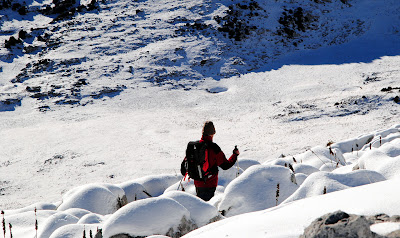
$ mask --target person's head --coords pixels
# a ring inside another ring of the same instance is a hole
[[[212,121],[206,121],[203,127],[203,128],[202,132],[204,136],[212,136],[216,133],[215,128]]]

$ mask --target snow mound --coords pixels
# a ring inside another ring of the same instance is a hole
[[[34,237],[36,232],[35,227],[35,220],[36,218],[39,224],[45,224],[47,219],[51,216],[57,212],[54,210],[37,210],[36,216],[34,210],[30,211],[13,214],[9,214],[6,210],[5,212],[5,223],[8,228],[8,224],[12,224],[12,232],[14,237]]]
[[[293,169],[295,170],[296,174],[299,173],[300,173],[304,174],[309,175],[316,172],[319,172],[320,170],[310,165],[305,164],[301,164],[295,163],[297,164],[293,164]]]
[[[92,213],[88,214],[87,214],[80,218],[80,219],[77,224],[93,224],[102,223],[104,221],[104,217],[98,214]]]
[[[238,162],[238,165],[243,171],[248,169],[250,167],[254,165],[258,165],[261,163],[255,160],[246,158],[242,158],[238,157],[237,164]]]
[[[78,208],[71,208],[64,211],[64,212],[74,216],[80,219],[81,218],[86,215],[92,213],[89,211],[84,209]]]
[[[64,195],[62,204],[58,208],[59,211],[63,211],[67,210],[71,208],[79,208],[103,215],[114,213],[117,210],[122,206],[121,201],[122,198],[117,195],[122,195],[120,191],[116,194],[111,191],[105,186],[101,184],[87,184],[89,185],[84,185],[71,190]]]
[[[129,181],[119,185],[125,192],[127,198],[127,202],[129,203],[134,201],[146,198],[150,197],[143,192],[146,190],[142,185],[134,181]]]
[[[98,226],[94,225],[93,225],[71,224],[60,227],[51,234],[50,238],[69,238],[88,237],[94,237],[97,232],[98,228]]]
[[[167,198],[149,198],[133,202],[123,207],[108,218],[103,227],[103,237],[107,238],[119,234],[127,234],[131,236],[147,236],[157,234],[162,234],[164,235],[171,232],[179,232],[182,227],[182,223],[188,222],[190,216],[190,212],[184,207],[173,199]]]
[[[295,176],[297,185],[300,185],[298,186],[302,185],[302,183],[306,180],[308,176],[306,174],[300,173],[296,173]]]
[[[347,213],[368,216],[385,213],[390,216],[400,214],[400,206],[397,205],[400,198],[400,194],[396,188],[400,185],[400,179],[393,179],[380,182],[352,188],[331,193],[321,196],[317,196],[299,200],[273,208],[262,211],[235,216],[203,227],[196,230],[185,236],[185,238],[216,237],[248,237],[249,233],[253,237],[265,237],[269,238],[284,237],[298,237],[304,232],[304,228],[311,224],[312,221],[328,213],[341,210]]]
[[[23,208],[12,210],[6,210],[6,213],[9,215],[15,214],[22,213],[29,211],[34,211],[36,207],[37,210],[55,210],[57,209],[56,205],[55,205],[51,203],[45,203],[41,202],[39,203],[35,203],[31,205],[27,206]]]
[[[178,182],[174,184],[167,188],[164,192],[165,193],[172,191],[182,191],[182,188],[187,193],[194,195],[196,195],[196,189],[194,185],[194,181],[193,179],[189,179],[186,177],[184,178],[183,178]]]
[[[53,232],[59,228],[69,224],[76,224],[79,220],[78,218],[74,216],[64,212],[59,212],[49,217],[44,223],[39,226],[38,233],[38,238],[48,238]]]
[[[359,170],[348,173],[342,174],[323,172],[319,172],[311,174],[293,194],[282,203],[283,204],[291,202],[297,200],[309,197],[316,196],[345,189],[352,187],[360,186],[368,184],[382,181],[386,180],[382,175],[374,171],[364,170]]]
[[[225,187],[235,179],[241,174],[243,174],[243,169],[234,166],[227,170],[225,170],[219,169],[218,178],[218,185]]]
[[[361,156],[359,160],[358,165],[360,169],[367,169],[376,171],[382,174],[385,178],[389,179],[399,177],[400,171],[400,139],[396,139],[394,140],[383,144],[380,148],[367,151]]]
[[[207,203],[201,199],[193,195],[184,192],[178,191],[172,191],[162,195],[161,197],[165,197],[170,198],[176,201],[185,207],[190,213],[191,218],[196,224],[196,225],[200,227],[218,219],[219,215],[217,208]]]
[[[146,237],[147,238],[171,238],[169,236],[157,235],[154,235]]]
[[[159,196],[164,193],[164,191],[172,185],[176,183],[181,179],[181,175],[152,175],[144,177],[132,181],[142,185],[145,189],[145,190],[150,196],[155,197]]]
[[[345,153],[362,150],[367,150],[371,147],[375,148],[379,148],[383,144],[391,141],[395,139],[400,137],[399,125],[395,125],[388,129],[380,130],[367,134],[359,136],[355,138],[349,139],[333,144],[331,148],[336,148]]]
[[[292,174],[290,169],[281,166],[271,165],[256,165],[248,169],[239,177],[230,183],[226,188],[224,196],[219,206],[219,210],[224,212],[222,213],[228,217],[249,212],[257,211],[269,208],[275,206],[283,201],[291,195],[298,187],[292,180]],[[277,186],[279,183],[279,194],[277,198]]]
[[[338,165],[342,165],[342,166],[346,165],[344,156],[343,155],[341,151],[341,150],[334,148],[331,149],[323,146],[317,146],[310,149],[303,153],[298,155],[295,157],[296,161],[300,162],[307,165],[310,165],[318,169],[324,168],[328,168],[330,170],[328,171],[333,171]]]

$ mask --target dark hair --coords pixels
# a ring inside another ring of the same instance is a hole
[[[206,121],[203,127],[202,133],[204,134],[202,135],[208,135],[206,136],[214,135],[216,133],[215,128],[212,121]]]

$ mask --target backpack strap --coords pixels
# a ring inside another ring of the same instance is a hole
[[[208,172],[206,173],[207,177],[212,177],[210,176],[214,175],[218,173],[218,167],[219,166],[215,165],[212,167],[208,167],[210,166],[208,160],[208,152],[207,150],[206,156],[207,166],[207,170],[203,167],[204,171]],[[220,147],[215,143],[210,141],[207,141],[207,148],[211,149],[216,154],[220,153],[222,151]]]
[[[209,169],[208,153],[208,149],[206,149],[205,152],[205,161],[202,168],[204,172],[205,170],[206,174],[206,175],[210,172],[208,171]]]

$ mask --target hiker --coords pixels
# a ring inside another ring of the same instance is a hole
[[[204,125],[202,132],[202,139],[198,142],[205,142],[207,149],[206,151],[207,155],[205,155],[207,167],[205,170],[207,170],[206,177],[202,180],[194,179],[194,184],[196,188],[196,192],[198,197],[208,202],[214,195],[216,188],[218,184],[218,167],[226,170],[232,167],[236,163],[238,155],[240,154],[239,150],[235,147],[231,156],[228,160],[225,155],[217,144],[213,142],[213,137],[216,132],[212,121],[207,121]],[[188,162],[186,156],[181,165],[181,172],[184,177],[188,172],[184,162]]]

